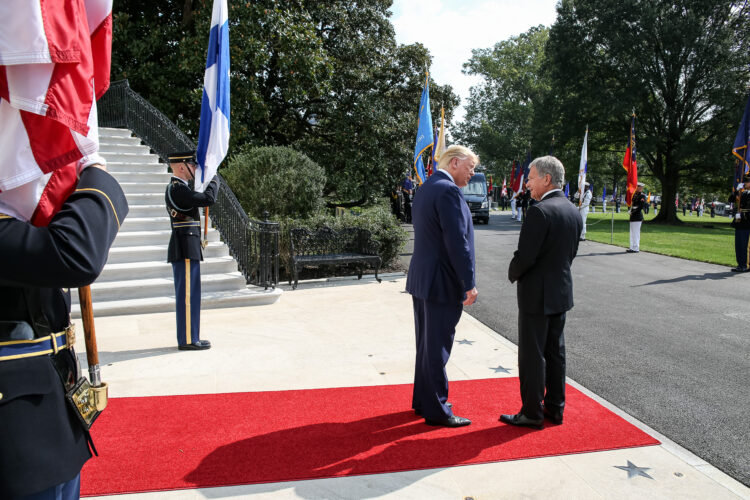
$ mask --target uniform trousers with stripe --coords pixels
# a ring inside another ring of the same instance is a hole
[[[741,229],[735,228],[735,249],[738,268],[747,269],[749,264],[748,260],[750,256],[750,229]]]
[[[640,236],[642,221],[630,221],[630,249],[634,251],[639,251],[640,240]]]
[[[200,338],[200,309],[201,295],[200,264],[199,260],[187,259],[172,263],[176,300],[177,343],[181,346],[197,342]]]
[[[456,304],[441,304],[413,297],[413,306],[415,322],[416,350],[415,370],[412,407],[428,420],[444,420],[453,416],[452,410],[446,405],[448,394],[448,380],[445,368],[452,350],[456,326],[461,316],[463,306],[460,302]]]

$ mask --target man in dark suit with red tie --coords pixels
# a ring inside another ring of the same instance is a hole
[[[445,369],[452,347],[456,326],[461,316],[463,305],[471,305],[476,299],[473,225],[470,210],[463,198],[460,188],[466,186],[473,175],[480,159],[466,147],[454,145],[445,150],[439,161],[438,169],[416,192],[412,209],[414,232],[414,249],[407,278],[406,290],[413,298],[416,340],[416,360],[412,407],[430,425],[453,427],[469,425],[471,420],[454,415],[448,398],[448,381]]]
[[[562,424],[565,399],[565,354],[564,331],[566,312],[573,307],[573,288],[571,264],[577,253],[583,223],[577,209],[564,195],[561,189],[564,183],[564,167],[558,159],[552,156],[536,158],[531,164],[527,184],[533,198],[540,201],[529,208],[520,233],[518,247],[509,266],[508,277],[511,282],[517,282],[517,296],[519,312],[518,358],[522,405],[520,412],[513,415],[501,414],[500,421],[513,425],[542,428],[545,416],[557,424]]]

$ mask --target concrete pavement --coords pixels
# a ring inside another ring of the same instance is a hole
[[[202,337],[213,341],[213,349],[196,353],[176,350],[173,317],[170,313],[100,318],[96,323],[103,380],[110,384],[110,397],[240,392],[411,383],[413,376],[414,345],[411,297],[404,292],[404,275],[390,275],[379,284],[370,279],[347,279],[302,283],[297,291],[285,291],[277,304],[202,311]],[[184,498],[343,499],[380,498],[406,499],[587,498],[750,498],[750,489],[610,405],[611,409],[662,441],[663,445],[619,450],[386,474],[278,483],[124,495],[128,499]],[[473,341],[456,345],[447,369],[451,380],[518,376],[516,346],[464,312],[455,339]],[[77,346],[80,358],[85,353],[81,334]],[[642,469],[623,470],[630,464]],[[264,414],[263,418],[284,418]],[[509,373],[495,370],[499,365]],[[636,473],[643,470],[649,477]]]

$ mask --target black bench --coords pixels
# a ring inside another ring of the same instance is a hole
[[[337,231],[325,226],[314,232],[304,228],[294,228],[290,230],[290,257],[292,269],[289,283],[292,284],[292,272],[294,281],[293,289],[297,289],[299,270],[306,266],[357,264],[358,280],[362,277],[363,265],[367,264],[374,267],[376,281],[381,282],[378,273],[381,262],[378,252],[380,246],[378,242],[371,239],[371,234],[368,230],[350,227]]]

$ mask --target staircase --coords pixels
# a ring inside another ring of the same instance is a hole
[[[164,194],[170,175],[165,164],[159,163],[158,156],[154,154],[126,129],[99,128],[100,153],[108,162],[108,170],[119,182],[128,200],[129,214],[123,223],[110,251],[107,263],[98,279],[91,286],[94,314],[98,316],[106,316],[175,311],[175,300],[171,264],[166,262],[167,248],[171,232],[169,218],[165,210]],[[270,304],[278,300],[282,292],[278,289],[264,289],[247,285],[244,277],[238,270],[237,263],[229,254],[228,247],[221,242],[217,230],[210,227],[207,236],[208,242],[201,267],[202,309]],[[80,317],[77,290],[72,292],[72,316]]]

